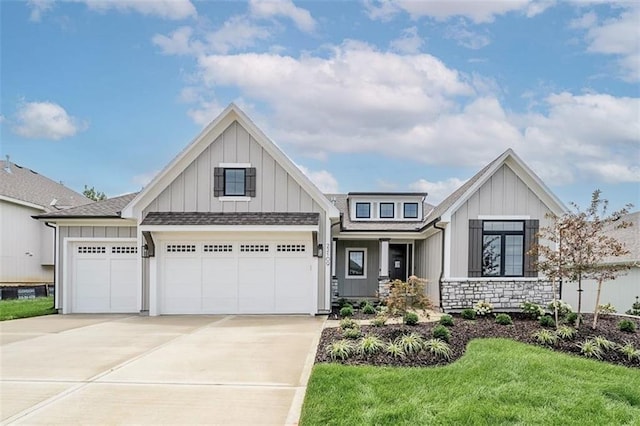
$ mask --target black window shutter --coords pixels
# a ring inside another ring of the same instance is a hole
[[[537,277],[538,273],[536,265],[537,257],[533,256],[528,253],[531,248],[538,243],[539,220],[525,220],[524,245],[524,249],[525,253],[524,258],[524,277]]]
[[[252,197],[256,197],[256,167],[246,168],[245,177],[245,192],[246,196]]]
[[[220,197],[224,195],[224,168],[220,167],[214,167],[214,197]]]
[[[469,222],[469,237],[468,268],[468,277],[482,277],[482,220],[472,219]]]

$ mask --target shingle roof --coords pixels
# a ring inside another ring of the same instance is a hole
[[[138,193],[132,193],[80,206],[41,215],[36,218],[107,218],[111,217],[118,218],[120,217],[120,212]]]
[[[151,212],[146,216],[141,225],[265,225],[269,226],[278,225],[318,225],[319,221],[319,213],[255,213],[251,212],[231,213],[187,212],[183,213],[179,212]]]
[[[40,206],[47,212],[56,211],[58,209],[78,206],[91,203],[91,200],[59,183],[52,180],[34,171],[5,160],[0,160],[0,195]],[[56,201],[56,207],[50,206],[54,198]]]
[[[348,194],[325,194],[326,197],[333,202],[336,207],[342,214],[342,229],[348,231],[394,231],[407,232],[416,231],[422,228],[427,222],[424,220],[395,222],[391,221],[351,221],[348,206]],[[430,204],[424,202],[424,212],[427,213],[435,207]],[[402,193],[385,193],[388,195],[402,195]],[[412,192],[411,195],[417,195]]]

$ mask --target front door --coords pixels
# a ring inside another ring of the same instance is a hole
[[[406,265],[407,255],[407,244],[389,244],[389,275],[391,280],[398,279],[402,281],[407,281],[407,269]]]

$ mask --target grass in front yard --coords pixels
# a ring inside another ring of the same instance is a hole
[[[356,424],[387,425],[461,425],[534,424],[640,424],[640,370],[584,359],[505,339],[479,339],[471,341],[464,356],[455,363],[442,367],[416,368],[349,366],[334,364],[317,364],[314,368],[308,387],[302,412],[300,425],[352,425]]]
[[[0,300],[0,321],[46,315],[55,313],[53,296],[47,297],[40,297],[32,299],[18,299]]]

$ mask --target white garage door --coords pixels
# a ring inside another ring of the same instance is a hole
[[[312,311],[313,295],[317,288],[310,240],[249,241],[200,241],[166,242],[162,244],[161,290],[160,312],[166,314],[233,314],[308,313]]]
[[[136,277],[137,266],[137,247],[135,242],[77,242],[72,244],[71,311],[75,313],[129,313],[138,312],[138,281]]]

